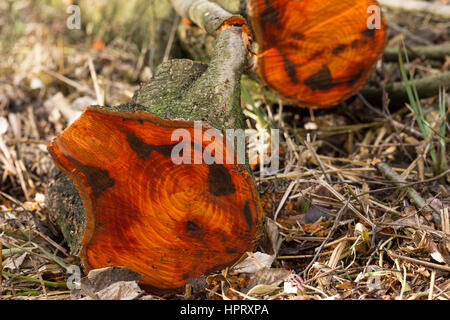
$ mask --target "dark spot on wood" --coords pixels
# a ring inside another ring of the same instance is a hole
[[[275,8],[274,9],[270,0],[265,0],[265,2],[266,8],[262,11],[260,19],[260,22],[263,29],[264,34],[267,30],[268,31],[266,24],[269,23],[275,26],[279,24],[279,15],[278,11]]]
[[[251,228],[253,224],[252,215],[250,207],[250,203],[249,200],[246,200],[244,206],[243,212],[245,220],[248,225],[250,229]]]
[[[139,123],[142,125],[144,122],[142,119],[139,119]]]
[[[308,60],[308,63],[315,59],[319,57],[323,54],[324,51],[322,50],[320,51],[318,51],[313,54]]]
[[[210,164],[209,167],[208,183],[209,187],[209,191],[212,195],[217,196],[226,196],[235,193],[235,187],[232,181],[231,176],[227,169],[221,164]]]
[[[70,161],[83,173],[87,180],[87,182],[92,191],[93,196],[97,199],[100,195],[108,189],[114,186],[115,182],[114,180],[110,178],[108,171],[93,166],[85,165],[72,157],[66,154],[66,158]]]
[[[311,76],[304,80],[305,85],[314,90],[326,91],[336,86],[336,85],[337,84],[333,83],[333,79],[330,71],[327,65],[324,65],[320,70]]]
[[[334,48],[333,50],[333,54],[336,55],[337,55],[346,49],[347,46],[344,44],[340,44],[340,45]]]
[[[283,59],[284,65],[285,70],[288,75],[290,79],[294,84],[298,84],[299,81],[297,76],[296,65],[291,61],[283,54],[282,55],[280,50],[280,53]]]
[[[375,39],[375,31],[376,33],[375,29],[367,29],[361,33],[365,37],[372,38],[370,39]]]
[[[359,40],[355,39],[357,40],[354,40],[351,44],[352,48],[355,48],[358,44]]]
[[[186,230],[191,233],[194,233],[199,230],[199,226],[194,222],[192,221],[187,221],[186,226]]]
[[[348,81],[347,84],[348,87],[352,87],[361,77],[364,71],[364,68],[361,68],[359,72],[351,77]]]
[[[226,247],[226,253],[231,254],[233,254],[237,252],[238,251],[237,248],[232,248]]]
[[[304,35],[301,33],[294,33],[292,36],[293,38],[298,40],[304,38]]]
[[[196,222],[191,220],[187,220],[189,221],[186,221],[185,226],[186,234],[190,237],[196,238],[200,240],[204,239],[205,233],[201,226]],[[196,255],[198,254],[197,250],[194,254]],[[208,245],[205,245],[205,247],[208,247]],[[200,251],[201,253],[203,252],[201,251]]]
[[[152,151],[158,152],[165,156],[170,157],[172,152],[173,147],[178,144],[164,145],[155,145],[147,144],[132,133],[128,132],[127,135],[127,141],[132,150],[135,151],[139,158],[146,160],[150,155]]]

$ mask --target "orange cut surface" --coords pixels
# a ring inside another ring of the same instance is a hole
[[[172,292],[182,287],[190,277],[194,277],[229,266],[247,251],[251,250],[262,215],[262,211],[253,179],[241,164],[193,164],[194,158],[210,144],[209,140],[196,138],[192,122],[165,120],[147,113],[122,113],[93,108],[88,108],[81,117],[54,139],[49,146],[49,150],[58,167],[72,179],[83,200],[87,221],[80,254],[86,271],[109,266],[122,266],[144,275],[140,283],[157,292]],[[172,132],[177,129],[186,129],[192,137],[191,164],[174,164],[171,157],[171,151],[178,142],[171,141]],[[213,155],[227,151],[224,143]]]
[[[333,106],[355,94],[365,82],[371,70],[381,56],[387,40],[387,27],[380,8],[378,19],[381,28],[371,28],[375,12],[369,11],[379,4],[375,0],[250,0],[249,5],[252,24],[259,49],[257,57],[257,71],[263,82],[286,100],[297,105],[316,108]]]

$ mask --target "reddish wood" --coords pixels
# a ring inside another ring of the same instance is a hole
[[[371,70],[382,54],[387,40],[387,28],[383,16],[381,22],[381,29],[369,30],[367,24],[371,14],[367,12],[369,7],[379,3],[374,0],[337,0],[329,1],[307,0],[249,0],[249,10],[256,40],[259,46],[257,61],[257,72],[264,83],[289,102],[307,107],[327,107],[335,105],[356,93],[366,81]]]
[[[171,135],[174,129],[183,128],[189,131],[194,139],[193,122],[165,120],[144,112],[132,113],[114,112],[96,108],[88,108],[81,117],[51,142],[48,149],[59,168],[72,179],[83,200],[87,221],[80,254],[86,270],[114,265],[123,266],[144,275],[140,283],[158,292],[173,292],[183,286],[189,277],[195,277],[231,264],[247,251],[251,250],[261,221],[262,213],[253,179],[242,165],[228,164],[189,164],[174,165],[169,154],[175,142],[171,141]],[[210,143],[193,140],[191,159]],[[220,150],[226,153],[226,144]]]

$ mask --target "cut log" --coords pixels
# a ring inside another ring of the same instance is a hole
[[[369,29],[370,16],[378,14],[368,12],[371,6],[377,9],[377,1],[371,0],[345,1],[325,1],[309,0],[304,1],[276,0],[249,0],[249,10],[255,37],[259,47],[256,64],[258,75],[268,86],[287,101],[301,106],[315,108],[333,106],[355,94],[366,81],[372,68],[382,55],[387,39],[387,31],[385,22],[380,10],[378,17],[379,25]]]
[[[214,57],[209,66],[188,60],[170,60],[158,68],[152,81],[137,92],[130,103],[116,107],[112,110],[99,107],[90,107],[68,128],[51,142],[48,148],[55,162],[64,173],[57,174],[48,189],[47,199],[50,216],[61,229],[73,253],[79,254],[86,271],[113,265],[122,266],[144,275],[140,283],[149,291],[157,293],[172,293],[181,290],[187,280],[231,265],[247,251],[252,250],[259,233],[262,217],[262,211],[254,181],[248,165],[225,161],[227,153],[236,160],[234,153],[229,147],[231,141],[223,138],[226,129],[244,129],[243,115],[240,106],[240,76],[247,52],[243,43],[241,28],[229,27],[219,33]],[[213,139],[217,143],[212,154],[213,162],[195,164],[195,160],[202,157]],[[193,139],[189,142],[173,139],[174,131],[188,134]],[[190,160],[191,164],[174,162],[174,154]],[[198,132],[193,121],[202,121],[203,128]],[[182,145],[181,152],[173,150]]]
[[[292,0],[247,0],[248,8],[244,12],[241,0],[215,1],[171,0],[176,10],[181,14],[203,28],[210,34],[203,21],[198,22],[203,15],[189,15],[190,5],[215,6],[219,4],[230,11],[239,12],[244,18],[248,16],[256,43],[256,53],[255,70],[261,82],[272,90],[285,101],[295,105],[311,108],[332,107],[355,94],[365,83],[371,71],[383,53],[387,38],[387,26],[376,0],[343,1],[337,0],[324,2],[313,0],[296,1]],[[183,48],[196,59],[207,62],[213,37],[183,24],[178,32]],[[222,13],[222,22],[230,14]]]

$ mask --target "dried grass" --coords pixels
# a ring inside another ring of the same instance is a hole
[[[439,138],[449,140],[447,121],[447,137],[434,136],[424,139],[411,112],[404,106],[391,106],[392,113],[385,107],[382,112],[359,97],[340,108],[309,113],[294,107],[266,103],[264,97],[259,96],[245,101],[249,129],[256,133],[271,127],[279,129],[282,137],[280,171],[268,176],[260,175],[258,166],[254,168],[267,220],[266,227],[269,246],[262,245],[256,249],[275,257],[270,269],[264,269],[258,274],[230,274],[229,269],[213,277],[202,295],[191,294],[190,298],[226,299],[369,299],[450,300],[450,240],[449,213],[450,195],[448,170],[435,175],[430,157],[421,147],[431,142],[438,147]],[[70,299],[70,292],[66,287],[68,265],[79,265],[78,260],[70,255],[61,237],[49,222],[45,212],[44,199],[45,187],[52,162],[45,148],[50,139],[78,116],[83,106],[97,102],[112,106],[127,101],[138,87],[139,80],[147,80],[149,71],[143,61],[143,54],[126,36],[114,37],[104,50],[93,50],[88,42],[65,43],[58,29],[59,0],[42,10],[45,23],[36,18],[37,9],[32,0],[0,3],[0,12],[7,12],[14,6],[14,15],[0,18],[0,184],[0,261],[2,268],[0,299]],[[397,24],[412,30],[418,22],[436,34],[433,43],[450,40],[449,22],[416,15],[406,18],[390,12],[389,18]],[[450,65],[416,58],[412,63],[419,77],[446,70]],[[422,100],[423,109],[432,129],[438,122],[438,97]],[[412,188],[432,209],[440,214],[441,225],[436,224],[431,211],[415,206],[407,196],[407,188]],[[391,63],[376,70],[387,83],[400,80],[398,64]],[[381,158],[403,179],[401,185],[385,177],[373,164]],[[280,270],[289,270],[289,276],[275,282],[273,275]],[[375,77],[369,81],[379,86],[385,84]],[[414,29],[415,37],[422,37]]]

